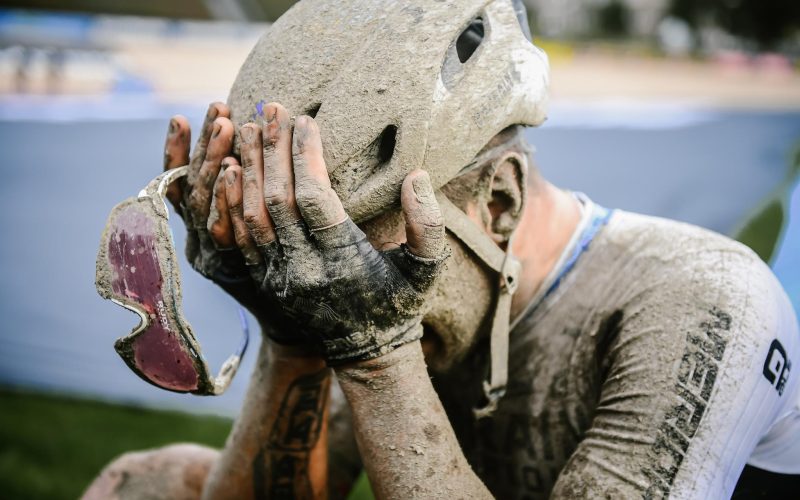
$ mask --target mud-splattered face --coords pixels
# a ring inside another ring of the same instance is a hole
[[[495,291],[491,271],[485,269],[460,241],[448,234],[448,244],[452,252],[427,304],[423,322],[425,333],[423,344],[428,365],[435,371],[444,371],[463,357],[482,334],[487,334],[490,326],[487,320]],[[405,242],[404,220],[400,210],[396,209],[359,225],[375,248],[386,250]]]
[[[463,243],[448,232],[447,239],[451,254],[427,302],[423,323],[424,330],[423,345],[429,367],[435,371],[445,371],[464,357],[478,339],[488,335],[491,329],[491,316],[499,284],[496,272],[490,269]],[[490,155],[486,164],[451,180],[441,191],[472,220],[475,225],[484,229],[489,237],[496,241],[506,241],[519,222],[528,179],[529,147],[522,137],[520,127],[509,127],[485,145],[478,157],[485,152]],[[380,250],[387,250],[405,242],[405,222],[400,209],[396,208],[359,225],[374,246]]]

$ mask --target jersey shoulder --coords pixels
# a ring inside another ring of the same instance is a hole
[[[548,326],[550,332],[561,330],[554,323],[578,324],[581,328],[570,353],[574,387],[599,388],[591,426],[556,484],[556,496],[573,485],[602,480],[604,492],[614,486],[624,492],[616,496],[695,498],[728,497],[749,454],[789,402],[798,382],[789,369],[800,351],[795,315],[784,291],[770,270],[752,250],[722,235],[684,223],[618,211],[594,240],[561,294],[564,301]]]
[[[705,261],[691,258],[701,257],[705,255],[725,253],[738,255],[742,259],[741,264],[767,268],[756,254],[746,246],[726,236],[691,224],[663,218],[617,210],[609,221],[605,235],[611,242],[627,250],[630,257],[641,259],[654,259],[665,263],[680,262],[690,259],[701,265]]]
[[[768,266],[748,247],[723,235],[686,223],[622,211],[617,211],[610,221],[604,235],[607,244],[614,248],[628,272],[632,290],[642,292],[640,297],[647,297],[664,308],[687,311],[698,308],[713,309],[739,319],[739,324],[754,335],[772,335],[779,326],[779,318],[795,315],[782,287]]]

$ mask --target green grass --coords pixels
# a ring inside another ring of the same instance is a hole
[[[751,217],[736,234],[735,238],[755,251],[763,261],[769,263],[774,255],[778,245],[784,225],[785,213],[784,204],[781,198],[769,198],[762,208],[754,213]]]
[[[355,482],[351,491],[348,497],[348,500],[374,500],[374,496],[368,479],[365,473],[363,471]]]
[[[223,445],[232,424],[232,420],[210,416],[195,416],[179,412],[150,410],[58,396],[32,394],[0,389],[0,497],[8,499],[71,499],[78,498],[88,484],[107,463],[124,452],[157,447],[176,442],[195,442],[219,448]]]
[[[794,153],[790,161],[790,167],[784,180],[775,190],[764,199],[759,207],[749,214],[733,234],[734,238],[753,249],[766,263],[770,263],[779,245],[786,222],[791,196],[800,176],[800,142],[794,147]]]
[[[77,499],[103,467],[122,453],[158,447],[177,442],[191,442],[221,448],[232,426],[232,420],[213,416],[200,416],[172,411],[153,410],[70,397],[23,392],[0,388],[0,498],[9,500],[24,499]],[[349,500],[373,500],[367,477],[362,473],[349,496]]]

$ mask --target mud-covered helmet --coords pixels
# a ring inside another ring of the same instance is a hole
[[[499,132],[514,124],[537,126],[545,119],[549,72],[546,54],[532,44],[520,0],[302,0],[276,21],[260,39],[241,68],[228,98],[235,124],[257,121],[266,102],[281,102],[293,115],[312,114],[320,127],[325,159],[333,185],[351,218],[358,222],[374,217],[397,202],[403,178],[414,168],[427,170],[436,189],[449,181]]]
[[[437,189],[472,166],[476,155],[496,134],[513,125],[537,126],[545,120],[549,70],[546,54],[532,44],[522,0],[302,0],[277,20],[259,40],[240,70],[228,99],[234,124],[260,120],[266,102],[280,102],[293,114],[314,115],[320,129],[326,164],[334,187],[351,219],[361,223],[398,204],[401,185],[410,170],[425,169]],[[498,273],[498,295],[492,320],[490,375],[484,385],[486,405],[475,410],[479,417],[489,415],[506,388],[511,299],[520,267],[510,253],[511,243],[505,252],[440,192],[438,197],[448,231],[464,243],[483,263]]]

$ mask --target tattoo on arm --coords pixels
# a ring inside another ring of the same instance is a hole
[[[269,439],[255,458],[253,465],[254,490],[256,498],[282,499],[307,499],[313,497],[313,491],[308,473],[310,452],[317,443],[323,423],[329,391],[330,379],[329,370],[323,369],[317,373],[297,378],[289,387],[280,406],[278,417],[273,426]]]

